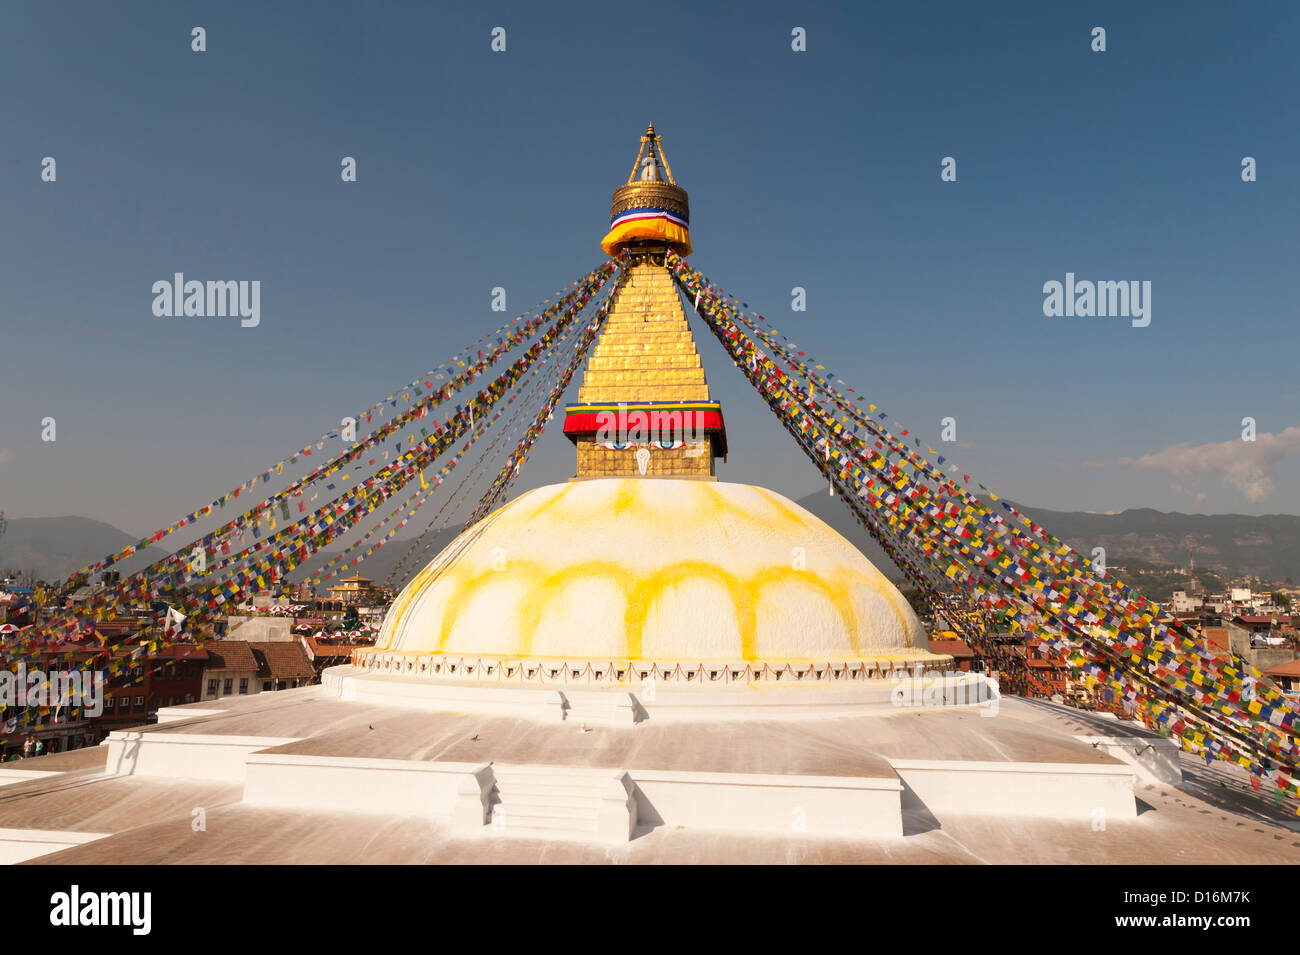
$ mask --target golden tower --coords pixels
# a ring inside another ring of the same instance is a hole
[[[669,247],[684,255],[690,253],[688,195],[674,180],[659,137],[650,123],[628,181],[613,192],[610,230],[601,245],[610,256],[625,254],[629,263],[619,280],[605,325],[588,362],[577,403],[567,406],[564,433],[577,445],[577,479],[609,477],[672,477],[714,480],[714,457],[726,456],[726,439],[720,404],[711,400],[704,371],[673,280],[663,262]]]

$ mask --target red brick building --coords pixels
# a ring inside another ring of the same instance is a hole
[[[98,743],[92,721],[79,713],[74,715],[69,707],[48,706],[41,708],[0,707],[0,759],[9,759],[21,753],[25,742],[29,736],[43,743],[43,753],[58,753]],[[74,642],[55,642],[36,653],[27,655],[25,661],[28,671],[39,668],[55,681],[59,672],[78,670],[95,651]],[[28,717],[26,722],[19,721],[22,716]]]
[[[114,652],[115,661],[129,664],[124,672],[112,678],[106,686],[103,716],[93,721],[101,739],[112,731],[148,723],[150,715],[162,707],[195,702],[201,699],[203,674],[208,658],[207,651],[192,644],[176,644],[153,651],[146,651],[132,660],[133,654],[139,654],[141,648],[123,647]]]
[[[984,669],[983,660],[970,646],[960,639],[930,639],[930,650],[935,653],[951,655],[954,659],[954,668],[963,672],[979,671]]]

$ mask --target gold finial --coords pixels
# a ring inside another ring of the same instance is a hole
[[[677,185],[666,157],[661,139],[651,122],[641,139],[637,157],[625,184],[618,187],[613,194],[610,213],[610,230],[601,243],[607,254],[614,255],[618,249],[631,244],[650,242],[667,243],[686,256],[691,250],[688,233],[689,205],[687,192]]]
[[[640,148],[627,182],[631,184],[640,178],[645,181],[665,181],[671,184],[676,185],[664,151],[661,138],[655,131],[653,123],[649,123],[645,134],[640,137]],[[644,160],[649,160],[656,165],[662,165],[664,172],[664,177],[655,176],[651,179],[646,180],[644,176],[639,176],[644,164]]]

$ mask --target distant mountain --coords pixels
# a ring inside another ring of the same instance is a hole
[[[0,571],[10,568],[24,572],[33,568],[39,578],[51,582],[62,579],[83,567],[140,540],[111,525],[83,517],[68,516],[48,518],[10,518],[4,535],[0,535]],[[129,573],[165,556],[164,551],[151,547],[116,568]]]
[[[1105,547],[1110,565],[1136,559],[1156,565],[1186,567],[1190,546],[1198,568],[1228,577],[1257,576],[1270,580],[1300,579],[1300,515],[1193,515],[1136,508],[1116,514],[1066,512],[1016,505],[1019,509],[1088,557],[1095,546]],[[0,537],[0,568],[35,569],[38,576],[53,582],[139,539],[100,521],[79,517],[9,519],[7,532]],[[797,502],[848,538],[891,579],[902,580],[902,576],[839,499],[823,492],[807,495]],[[355,569],[376,581],[384,581],[415,540],[414,536],[394,538]],[[161,549],[152,547],[116,568],[128,574],[165,555]],[[435,534],[427,552],[417,563],[426,564],[457,535],[456,526]],[[319,567],[328,558],[317,558],[290,576],[295,582]]]
[[[1054,511],[1017,505],[1019,509],[1081,552],[1090,553],[1092,547],[1104,547],[1109,564],[1127,558],[1137,558],[1157,564],[1187,567],[1190,550],[1198,569],[1213,570],[1224,576],[1257,576],[1270,580],[1300,579],[1300,515],[1193,515],[1142,508],[1107,514]]]
[[[1190,547],[1198,569],[1211,570],[1225,577],[1256,576],[1275,581],[1300,579],[1300,515],[1193,515],[1142,508],[1107,514],[1064,512],[1016,504],[1012,505],[1089,558],[1094,547],[1104,547],[1108,564],[1120,563],[1125,559],[1139,559],[1156,565],[1187,567]],[[901,576],[839,498],[823,493],[799,498],[798,503],[850,539],[893,580]]]
[[[0,572],[9,569],[24,572],[34,569],[38,578],[51,582],[64,579],[70,574],[130,544],[137,543],[139,539],[109,524],[82,517],[57,517],[53,518],[10,518],[5,534],[0,535]],[[354,569],[368,577],[383,582],[409,548],[415,537],[395,538]],[[128,575],[164,557],[169,552],[157,547],[150,547],[112,568]],[[420,564],[426,563],[456,536],[457,527],[433,535],[433,543]],[[300,581],[340,550],[333,548],[290,575],[292,581]]]

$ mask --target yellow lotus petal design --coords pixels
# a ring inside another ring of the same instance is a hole
[[[805,661],[925,658],[929,650],[924,628],[899,591],[852,544],[811,513],[776,492],[750,486],[710,481],[630,478],[577,481],[528,491],[461,535],[416,576],[393,603],[373,652],[643,661]]]

